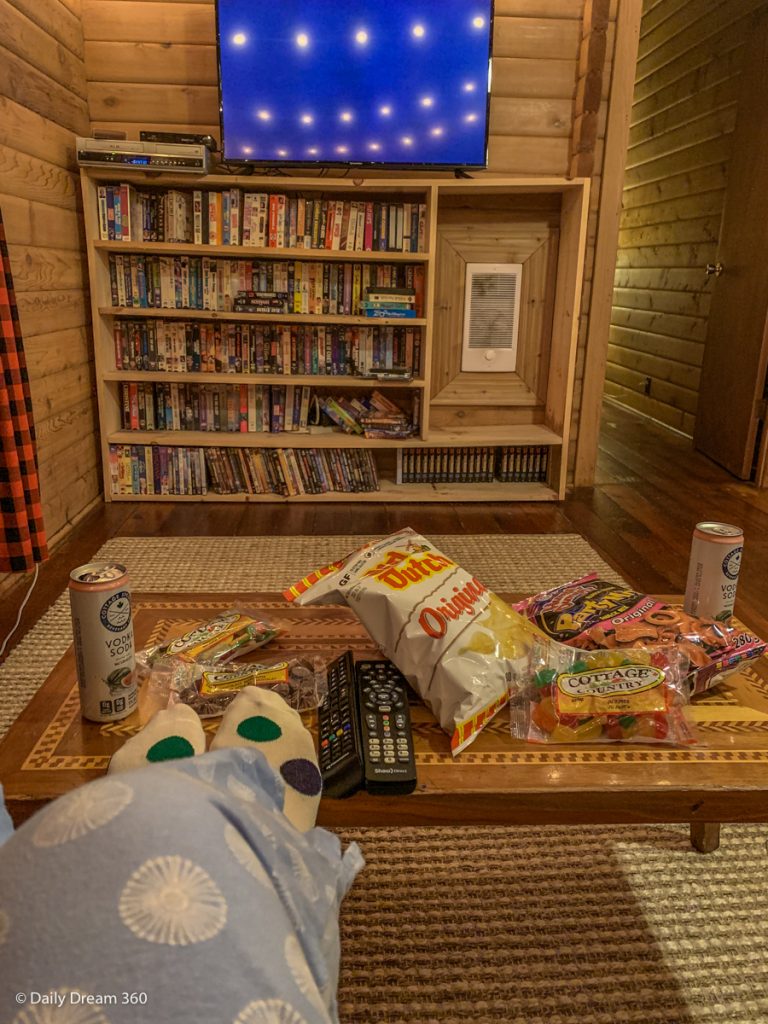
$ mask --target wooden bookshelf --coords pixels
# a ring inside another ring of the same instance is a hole
[[[126,169],[82,169],[82,182],[91,294],[101,441],[107,501],[345,501],[426,502],[552,501],[564,498],[588,199],[587,179],[477,177],[471,180],[412,176],[400,178],[318,178],[152,175]],[[234,189],[329,199],[424,203],[426,208],[426,243],[422,252],[402,252],[106,240],[99,237],[98,185],[124,182],[149,191]],[[201,256],[231,260],[420,265],[424,275],[424,316],[417,318],[373,318],[335,314],[251,313],[217,310],[114,306],[109,275],[109,257],[125,253],[146,256]],[[329,374],[248,373],[117,369],[112,328],[117,319],[187,321],[352,327],[412,327],[421,330],[421,365],[414,379],[397,380]],[[421,421],[417,438],[369,439],[342,433],[125,430],[122,421],[121,384],[297,385],[353,395],[379,389],[391,396],[421,394]],[[276,494],[110,494],[110,445],[162,446],[207,449],[371,449],[378,468],[379,491],[357,493],[300,494],[286,498]],[[460,335],[463,318],[465,262],[522,262],[523,268],[518,365],[514,373],[461,373]],[[394,483],[394,462],[398,448],[505,448],[514,446],[546,446],[549,455],[546,479],[534,483]]]

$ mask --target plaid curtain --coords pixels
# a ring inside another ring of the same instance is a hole
[[[3,377],[0,392],[0,510],[2,517],[0,528],[0,572],[21,572],[31,570],[35,563],[48,558],[40,499],[33,419],[26,364],[1,211],[0,212],[0,258],[2,262],[0,277],[0,371]]]

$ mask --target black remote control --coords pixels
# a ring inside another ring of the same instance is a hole
[[[354,663],[351,651],[348,651],[327,666],[327,695],[318,712],[319,762],[323,783],[323,794],[332,797],[344,797],[352,794],[363,785],[363,766],[360,741]]]
[[[363,661],[356,664],[357,697],[360,716],[360,731],[364,763],[364,786],[371,794],[392,795],[412,793],[416,785],[416,770],[407,693],[407,680],[391,661]]]

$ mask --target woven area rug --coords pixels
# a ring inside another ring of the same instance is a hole
[[[760,826],[726,826],[720,851],[705,857],[692,852],[683,826],[598,827],[365,829],[339,831],[343,840],[358,840],[368,862],[344,905],[342,915],[343,960],[339,995],[342,1024],[576,1024],[768,1024],[768,904],[766,830]],[[363,539],[346,537],[284,538],[118,538],[97,553],[129,565],[135,590],[198,590],[279,589],[313,567],[340,556]],[[580,537],[434,536],[439,546],[498,591],[536,591],[592,569],[619,579]],[[7,727],[71,642],[67,597],[63,594],[0,668],[0,726]]]

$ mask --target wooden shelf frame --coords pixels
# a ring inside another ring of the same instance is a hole
[[[104,479],[108,482],[110,443],[188,447],[266,447],[367,448],[381,453],[407,447],[458,447],[541,445],[549,447],[549,466],[546,483],[424,484],[395,484],[382,466],[380,491],[362,494],[338,493],[284,497],[277,495],[105,495],[106,501],[329,501],[333,502],[524,501],[557,501],[565,496],[581,287],[586,239],[589,179],[480,176],[470,181],[432,176],[347,178],[152,175],[126,168],[95,168],[81,170],[92,306],[97,396],[99,408]],[[494,421],[486,400],[505,392],[503,382],[478,381],[461,423],[445,423],[446,399],[430,402],[434,336],[440,199],[453,198],[471,205],[475,198],[547,195],[559,197],[558,245],[551,334],[544,401],[540,402],[512,386],[505,402],[511,410],[511,422]],[[427,209],[427,249],[422,253],[355,252],[321,249],[280,249],[245,246],[199,246],[182,243],[107,242],[98,238],[97,184],[122,181],[151,188],[224,189],[309,194],[316,198],[375,198],[425,202]],[[118,307],[110,305],[109,255],[122,252],[195,255],[241,259],[411,263],[425,266],[424,317],[410,319],[301,314],[256,314],[206,310]],[[405,382],[327,375],[247,374],[115,370],[112,326],[115,318],[141,318],[373,327],[420,327],[422,331],[421,377]],[[123,381],[216,384],[308,385],[329,389],[398,389],[423,394],[420,435],[410,439],[366,439],[344,434],[244,433],[177,431],[123,431],[120,386]]]

